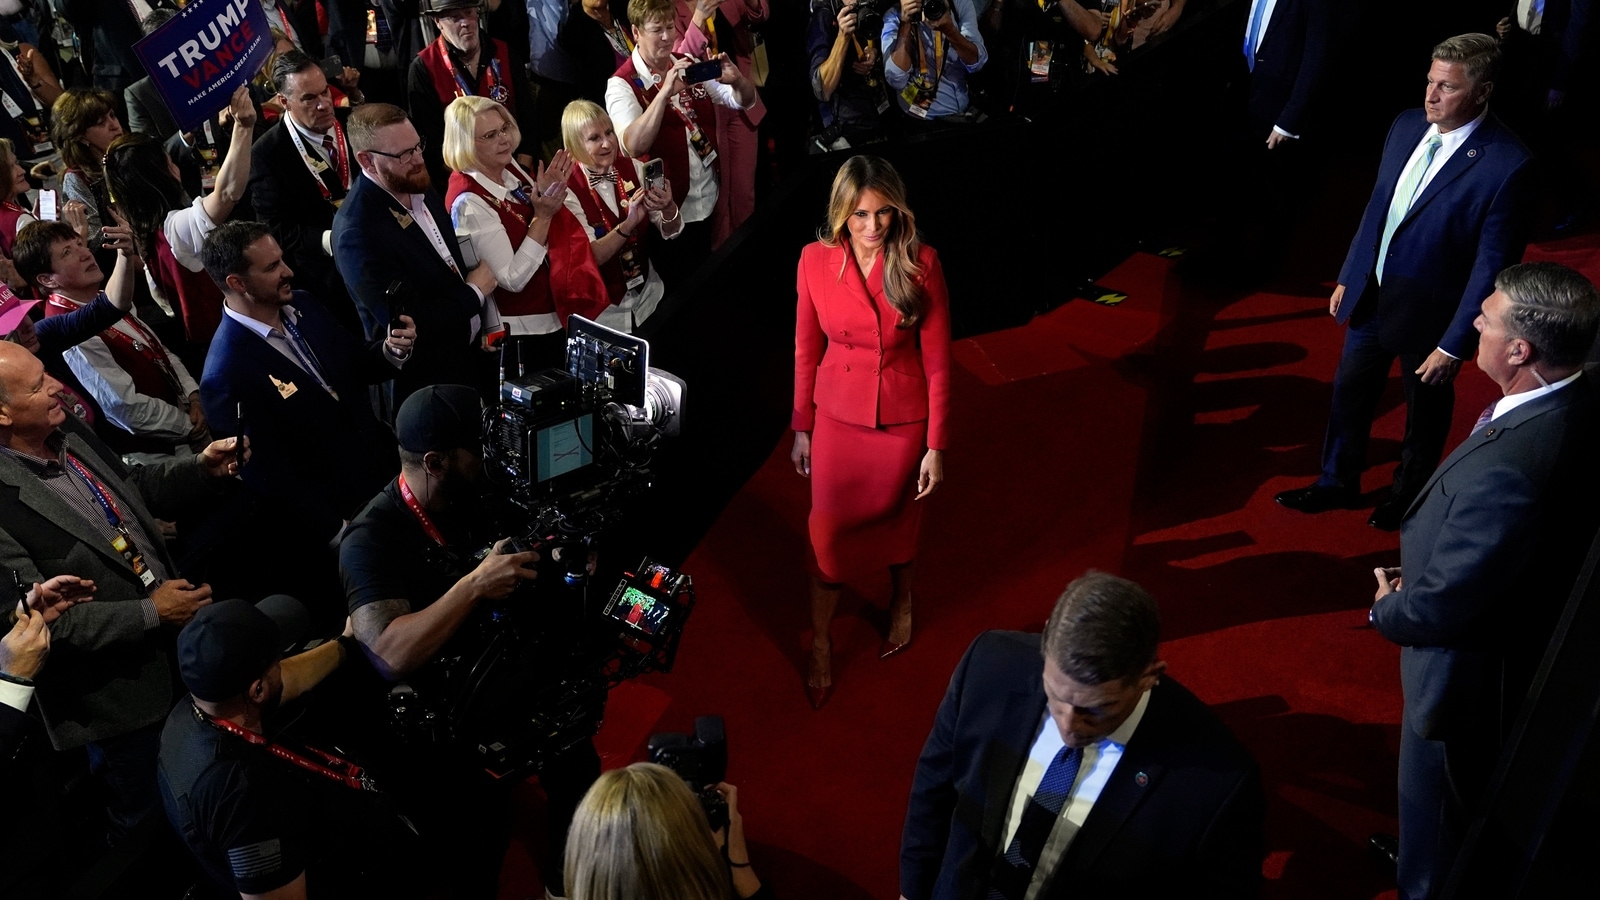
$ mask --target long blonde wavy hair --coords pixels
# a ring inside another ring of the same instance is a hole
[[[704,811],[682,777],[666,767],[650,763],[639,763],[604,773],[587,792],[576,811],[568,835],[564,863],[568,900],[730,900],[734,896],[727,867],[714,841]]]
[[[832,186],[827,223],[819,232],[819,240],[829,247],[850,246],[848,223],[862,193],[870,189],[884,197],[895,211],[882,250],[883,280],[886,299],[899,315],[898,328],[916,328],[924,312],[926,299],[919,280],[924,271],[918,260],[920,245],[913,214],[906,202],[906,193],[903,181],[891,164],[879,157],[859,154],[847,160],[837,173]],[[838,276],[843,277],[844,270],[842,266]]]

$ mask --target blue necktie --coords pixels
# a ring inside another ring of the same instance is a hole
[[[1248,26],[1243,50],[1247,60],[1247,68],[1253,72],[1255,52],[1257,48],[1260,35],[1260,31],[1268,0],[1256,0],[1256,5]]]
[[[1420,185],[1442,144],[1442,137],[1436,133],[1429,137],[1422,154],[1397,185],[1388,211],[1375,265],[1375,272],[1378,282],[1382,283],[1385,261],[1391,241],[1398,227],[1405,218],[1415,199]]]
[[[1048,837],[1076,781],[1082,759],[1082,749],[1063,747],[1048,767],[1037,789],[1024,808],[1021,820],[1005,853],[996,864],[987,900],[1023,900]]]

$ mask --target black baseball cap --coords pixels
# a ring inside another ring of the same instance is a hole
[[[176,645],[181,678],[194,697],[205,702],[220,702],[243,694],[280,656],[285,648],[303,637],[308,615],[298,600],[282,595],[274,595],[255,605],[239,598],[203,606],[179,634]]]
[[[410,395],[403,403],[396,417],[396,432],[401,450],[415,453],[478,447],[482,441],[482,406],[478,393],[472,388],[462,385],[446,384],[427,386]]]

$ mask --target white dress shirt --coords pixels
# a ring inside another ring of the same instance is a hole
[[[664,285],[646,256],[645,262],[646,280],[640,287],[628,290],[621,301],[606,308],[596,320],[600,324],[629,334],[652,313],[664,294]],[[683,213],[671,222],[663,222],[662,212],[650,212],[648,216],[662,238],[670,240],[678,236],[683,228]],[[600,239],[589,224],[576,192],[569,189],[564,202],[567,208],[583,225],[592,243]],[[621,220],[623,217],[616,199],[616,184],[605,180],[593,188],[608,209]],[[585,180],[592,170],[580,163],[579,167]],[[643,164],[634,159],[635,171],[643,171]]]
[[[1545,4],[1545,0],[1518,0],[1516,11],[1516,25],[1531,34],[1539,34],[1542,27],[1542,21]]]
[[[690,183],[681,208],[681,215],[685,222],[698,222],[709,218],[714,210],[718,194],[718,186],[713,166],[702,162],[695,150],[687,145],[689,132],[677,113],[669,111],[663,115],[660,130],[668,135],[675,131],[685,143],[690,173]],[[644,113],[631,83],[613,75],[607,83],[605,104],[620,144],[630,125]],[[736,110],[745,109],[732,86],[713,80],[692,87],[704,87],[713,103]],[[631,58],[633,67],[648,87],[659,85],[661,79],[650,72],[636,47]],[[711,136],[715,134],[716,122],[696,122],[701,130]],[[623,147],[623,151],[633,157],[639,148]],[[675,96],[669,100],[676,106],[679,99]]]
[[[1580,371],[1557,382],[1544,385],[1534,389],[1505,396],[1496,401],[1491,422],[1519,406],[1556,391],[1575,381],[1583,373]]]
[[[138,393],[128,372],[120,367],[103,337],[98,335],[64,351],[63,358],[85,388],[101,407],[107,419],[117,426],[134,434],[178,442],[184,439],[194,427],[189,417],[187,406],[181,408],[161,399]],[[180,360],[167,349],[165,356],[176,374],[184,400],[198,391],[198,387]],[[126,320],[136,316],[129,312],[112,327],[142,342],[146,338]],[[150,327],[140,322],[148,333]]]
[[[34,687],[0,679],[0,703],[22,712],[26,711],[34,691]]]
[[[401,206],[409,211],[416,225],[420,227],[446,265],[463,277],[463,282],[477,295],[481,309],[485,297],[477,286],[464,279],[465,273],[459,271],[453,254],[427,204],[425,194],[397,194],[385,188],[364,169],[361,174],[393,197]],[[470,339],[476,341],[482,324],[482,315],[474,314],[470,322]]]
[[[1436,134],[1441,138],[1441,144],[1423,178],[1416,187],[1414,198],[1419,198],[1454,153],[1464,145],[1486,117],[1488,110],[1486,106],[1473,120],[1448,132],[1441,132],[1436,124],[1430,125],[1420,139],[1401,171],[1401,180],[1425,154],[1427,142]]]
[[[500,288],[511,294],[523,290],[537,271],[547,260],[547,247],[527,236],[518,247],[513,248],[498,212],[482,196],[464,190],[456,198],[451,213],[458,238],[466,237],[477,259],[491,267]],[[465,172],[493,196],[497,202],[502,202],[519,183],[518,172],[529,192],[536,190],[535,179],[514,161],[503,173],[499,183],[492,182],[478,172]],[[511,336],[544,334],[560,330],[562,325],[554,312],[545,314],[501,317]]]
[[[1121,759],[1125,748],[1138,726],[1148,706],[1150,692],[1146,690],[1128,718],[1111,735],[1084,749],[1076,780],[1043,848],[1024,900],[1035,900],[1051,876],[1057,863],[1065,854]],[[1038,732],[1014,790],[1002,832],[1004,839],[999,846],[1001,855],[1008,848],[1023,818],[1023,812],[1039,786],[1051,762],[1065,745],[1047,707],[1039,725]]]

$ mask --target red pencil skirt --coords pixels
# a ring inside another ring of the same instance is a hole
[[[811,477],[812,502],[809,525],[814,573],[827,583],[849,581],[914,559],[922,505],[915,501],[917,475],[926,447],[927,421],[876,427],[845,424],[818,411],[811,436]]]

